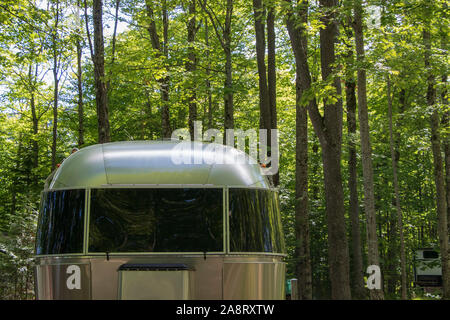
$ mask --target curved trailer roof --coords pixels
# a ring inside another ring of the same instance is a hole
[[[82,149],[66,158],[56,171],[49,185],[49,189],[100,187],[119,185],[200,185],[271,188],[267,178],[261,174],[261,167],[245,153],[232,147],[211,143],[174,141],[132,141],[130,142],[117,142],[93,145]]]

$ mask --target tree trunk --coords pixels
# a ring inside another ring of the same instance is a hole
[[[15,176],[14,174],[12,178],[11,189],[11,201],[10,216],[15,217],[17,206],[17,198],[19,190],[18,191],[19,181],[18,176],[18,172],[22,166],[23,156],[22,132],[19,132],[19,135],[17,152],[15,161],[14,166]]]
[[[397,226],[398,232],[400,239],[400,252],[401,274],[401,298],[405,301],[407,298],[407,289],[406,266],[406,260],[404,239],[403,228],[403,220],[401,207],[400,200],[400,196],[398,180],[397,171],[397,166],[396,155],[394,145],[393,125],[392,114],[392,110],[391,87],[389,75],[387,77],[387,86],[388,108],[389,127],[390,145],[391,160],[393,173],[393,181],[395,197],[395,203],[397,215]]]
[[[274,6],[269,6],[267,16],[267,33],[268,63],[266,69],[265,54],[266,50],[265,31],[264,18],[266,14],[265,8],[261,0],[253,0],[254,17],[256,41],[256,51],[259,81],[260,118],[260,129],[267,129],[268,157],[272,157],[272,144],[271,129],[277,129],[276,118],[276,75],[275,52],[274,11]],[[279,177],[277,172],[271,178],[276,187],[279,183]]]
[[[225,129],[234,129],[234,116],[233,93],[232,68],[231,47],[231,23],[233,8],[233,0],[227,0],[226,18],[224,32],[223,30],[224,49],[226,57],[225,74],[226,72],[225,89],[224,101],[225,109],[225,116],[224,125]],[[226,135],[224,135],[225,140]]]
[[[169,104],[170,106],[169,97],[169,88],[170,78],[168,74],[169,68],[170,67],[166,66],[167,70],[161,86],[162,92],[163,107],[162,110],[162,134],[164,138],[170,138],[171,134],[170,117]],[[163,53],[167,62],[168,56],[168,15],[167,4],[165,0],[163,2]]]
[[[188,50],[188,60],[186,64],[186,70],[190,76],[189,83],[189,92],[188,101],[189,111],[189,129],[191,137],[191,140],[194,140],[194,123],[197,119],[196,87],[196,79],[195,75],[197,64],[197,59],[195,51],[194,44],[195,39],[197,30],[196,21],[196,0],[192,0],[189,4],[188,10],[190,18],[188,24],[188,31],[187,40],[189,45]]]
[[[254,18],[256,41],[256,52],[257,62],[259,81],[259,93],[260,115],[260,129],[264,129],[269,130],[271,127],[271,121],[270,112],[269,97],[267,83],[267,74],[265,60],[265,53],[266,49],[265,44],[265,27],[263,21],[264,21],[265,11],[262,4],[262,0],[253,0]]]
[[[207,0],[199,1],[199,2],[203,9],[208,15],[212,24],[217,37],[225,53],[225,72],[224,95],[224,129],[234,129],[233,90],[232,72],[231,39],[231,26],[233,10],[233,0],[227,0],[226,7],[225,26],[219,25],[220,22],[207,4]],[[224,143],[226,143],[226,134],[224,134]],[[222,33],[218,30],[222,30]]]
[[[268,57],[267,61],[268,71],[268,92],[270,109],[271,127],[273,129],[277,129],[277,120],[276,97],[276,45],[275,22],[275,9],[272,5],[268,8],[267,19],[267,39]]]
[[[447,209],[447,215],[448,231],[450,235],[450,135],[447,131],[443,139],[444,149],[445,162],[446,182],[446,187]],[[447,92],[445,89],[442,94],[442,102],[445,107],[447,111],[443,114],[442,125],[446,129],[449,125],[449,120],[450,114],[449,116],[448,105]],[[443,83],[447,83],[447,77],[446,74],[443,78]]]
[[[446,186],[447,210],[447,220],[449,233],[450,235],[450,134],[445,131],[443,139],[445,160]],[[448,93],[447,88],[448,87],[444,86],[441,95],[441,101],[443,105],[445,111],[442,120],[442,127],[445,128],[449,127],[450,115],[448,105]],[[440,25],[441,41],[441,48],[444,53],[444,58],[447,51],[448,25],[442,24]],[[442,76],[442,83],[447,83],[447,75],[445,67],[444,69],[444,73]],[[443,4],[443,11],[445,15],[448,9],[448,5],[445,1]],[[443,21],[447,21],[445,18]]]
[[[79,31],[76,39],[77,61],[77,71],[76,75],[77,79],[78,99],[77,103],[78,107],[78,148],[81,148],[84,144],[84,105],[83,98],[82,75],[82,52],[81,39],[80,41],[82,35],[81,30],[82,24],[80,21]],[[77,3],[78,9],[81,5],[81,0],[78,0]],[[77,17],[81,20],[80,11],[77,12]]]
[[[300,82],[300,75],[297,74],[296,81],[296,162],[295,217],[296,253],[295,251],[296,263],[296,273],[298,280],[298,294],[299,300],[312,300],[312,276],[310,252],[309,217],[308,210],[308,125],[307,108],[300,103],[300,100],[303,92]]]
[[[271,124],[271,129],[277,129],[277,117],[276,94],[276,50],[275,19],[275,8],[272,4],[268,9],[267,20],[267,39],[268,57],[267,61],[268,73],[268,94],[270,114]],[[279,186],[279,172],[277,171],[272,177],[273,183],[275,186]],[[270,156],[272,156],[272,145],[271,134],[268,134],[268,141],[270,149]]]
[[[343,29],[349,42],[344,42],[347,48],[344,55],[347,66],[345,76],[346,113],[347,117],[348,151],[348,162],[349,176],[348,180],[349,196],[349,212],[351,235],[351,256],[350,263],[352,298],[355,299],[366,299],[366,293],[364,286],[363,259],[359,213],[357,163],[357,155],[355,139],[356,139],[357,126],[356,111],[357,107],[356,96],[356,84],[354,68],[355,60],[353,46],[350,41],[353,37],[352,20],[351,14],[347,14],[346,22],[343,25]]]
[[[437,220],[440,247],[442,274],[443,294],[443,299],[450,299],[450,264],[448,248],[448,238],[447,205],[446,192],[442,154],[439,120],[439,115],[435,105],[436,99],[435,78],[430,68],[431,40],[428,23],[424,28],[423,37],[425,48],[425,68],[427,70],[427,80],[428,86],[426,99],[429,107],[434,109],[431,116],[431,140],[434,164],[434,172],[436,191]]]
[[[120,0],[115,0],[115,13],[113,33],[112,37],[111,48],[111,60],[109,63],[109,72],[111,73],[115,61],[116,41],[117,30],[119,14]],[[108,79],[106,83],[106,88],[108,96],[108,102],[111,93],[110,86],[111,80],[111,76],[107,76]]]
[[[357,126],[356,119],[356,96],[355,92],[356,88],[356,84],[352,76],[352,78],[346,81],[346,95],[347,117],[347,123],[349,139],[348,151],[349,155],[348,163],[349,171],[349,179],[348,183],[350,195],[349,204],[349,213],[351,224],[351,230],[352,252],[353,256],[352,263],[353,268],[352,277],[352,285],[355,299],[363,299],[365,295],[363,273],[363,265],[360,227],[357,182],[357,160],[355,138]]]
[[[102,0],[93,0],[93,12],[94,34],[94,55],[93,59],[94,65],[94,75],[96,94],[96,100],[98,124],[98,143],[106,143],[111,141],[110,135],[110,131],[107,88],[105,76],[104,59],[103,25],[102,18]]]
[[[53,171],[56,167],[56,156],[57,136],[58,114],[58,91],[59,81],[57,73],[57,69],[54,69],[53,73],[54,75],[54,93],[53,97],[54,101],[53,106],[53,118],[52,137],[51,158],[51,170]],[[56,57],[54,57],[54,63],[56,63]],[[53,68],[56,68],[55,64]]]
[[[324,102],[324,117],[314,127],[324,126],[316,132],[321,140],[324,174],[325,193],[327,210],[329,259],[332,299],[351,299],[349,273],[349,261],[348,248],[345,224],[344,200],[341,171],[342,116],[343,117],[340,80],[336,76],[332,82],[335,88],[338,99],[337,103]],[[326,81],[333,76],[335,59],[335,44],[338,34],[338,27],[334,11],[338,4],[336,0],[320,0],[320,6],[324,11],[320,19],[324,26],[320,31],[321,72],[322,78]],[[316,109],[312,118],[313,123],[318,121],[319,113]]]
[[[267,74],[265,58],[266,47],[265,34],[265,25],[264,23],[266,12],[261,0],[253,0],[254,19],[255,31],[257,65],[259,82],[259,95],[260,117],[259,125],[260,129],[266,130],[267,138],[268,155],[270,158],[271,152],[271,132],[270,130],[272,125],[270,104],[267,80]]]
[[[368,261],[369,265],[375,265],[379,266],[379,261],[378,242],[376,230],[376,217],[374,193],[373,171],[372,164],[372,153],[370,139],[370,132],[367,105],[366,88],[366,74],[365,67],[361,65],[365,62],[363,31],[362,18],[363,12],[361,0],[355,0],[354,13],[354,21],[355,38],[358,67],[357,75],[358,93],[358,104],[361,142],[364,185],[364,202],[367,225],[368,255]],[[370,292],[371,299],[384,299],[384,295],[382,289],[372,289]]]
[[[382,223],[387,227],[385,228],[386,232],[386,249],[380,248],[380,252],[385,252],[383,268],[383,283],[386,293],[392,296],[396,296],[399,278],[398,269],[398,261],[399,259],[398,252],[400,248],[396,230],[397,230],[397,223],[395,215],[393,211],[387,211],[385,217],[385,221]],[[390,205],[395,206],[395,198]]]
[[[144,122],[145,129],[149,130],[148,131],[148,138],[149,140],[153,140],[154,133],[153,131],[153,127],[152,123],[153,117],[152,103],[150,95],[150,91],[148,88],[144,90],[146,98],[146,106],[144,114],[147,121]],[[145,137],[145,132],[144,135]]]
[[[210,82],[211,67],[210,54],[209,37],[208,20],[209,19],[205,18],[205,44],[207,49],[206,52],[207,67],[206,74],[206,85],[208,101],[207,120],[208,118],[208,129],[213,127],[212,126],[213,119],[212,102],[211,81]]]
[[[78,147],[81,148],[84,144],[84,107],[83,98],[82,75],[82,66],[81,62],[82,56],[82,49],[81,44],[79,39],[77,38],[76,44],[77,52],[77,79],[78,99],[77,103],[78,105]]]
[[[35,99],[35,88],[36,84],[37,70],[38,66],[36,64],[36,71],[33,75],[33,68],[31,63],[29,69],[29,77],[30,87],[29,91],[30,95],[30,106],[32,117],[32,131],[33,135],[32,142],[32,167],[37,169],[39,162],[39,146],[37,136],[39,132],[39,128],[38,126],[39,122],[36,110]],[[33,174],[33,181],[37,186],[38,181],[38,177]]]
[[[300,15],[298,17],[289,11],[287,15],[286,23],[291,40],[291,44],[296,60],[296,179],[295,224],[296,246],[295,252],[296,264],[296,274],[298,281],[298,296],[300,300],[308,299],[312,299],[312,271],[311,266],[310,243],[308,205],[308,143],[307,120],[307,108],[302,101],[303,93],[309,89],[311,84],[308,64],[306,60],[306,53],[307,35],[306,37],[304,26],[299,26],[296,18],[306,25],[307,19],[307,3],[305,2]]]
[[[151,39],[152,48],[158,52],[159,56],[164,56],[166,61],[168,57],[168,14],[166,1],[163,1],[162,15],[163,25],[163,43],[161,44],[156,26],[153,9],[152,1],[146,0],[146,6],[147,14],[150,20],[148,29]],[[165,63],[166,73],[162,78],[158,80],[160,87],[162,104],[161,107],[161,123],[162,131],[161,133],[163,138],[170,138],[171,134],[169,102],[169,84],[170,78],[168,75],[168,68],[167,63]]]
[[[120,0],[116,0],[115,7],[115,14],[114,25],[112,41],[111,47],[112,45],[111,54],[111,65],[113,65],[115,60],[115,56],[116,40],[117,29],[119,12],[120,2]]]
[[[59,45],[57,37],[58,37],[59,10],[59,2],[56,2],[56,6],[55,19],[54,29],[52,33],[52,42],[53,64],[53,78],[54,84],[53,107],[52,139],[51,156],[51,170],[53,171],[56,167],[56,159],[57,137],[58,115],[58,107],[59,91],[58,93],[59,85],[59,79],[58,75],[59,71],[59,57],[57,48]]]

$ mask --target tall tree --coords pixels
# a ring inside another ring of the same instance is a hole
[[[339,3],[335,0],[320,0],[321,15],[320,20],[324,27],[320,31],[320,41],[321,73],[323,81],[330,83],[335,91],[335,98],[324,98],[324,116],[320,114],[317,105],[313,108],[309,108],[310,117],[322,147],[322,153],[324,173],[324,181],[328,228],[328,248],[329,270],[331,282],[331,295],[333,299],[351,299],[349,272],[349,257],[345,223],[344,197],[343,190],[341,170],[342,124],[343,111],[342,107],[340,79],[335,73],[334,65],[336,61],[335,46],[338,34],[336,11]]]
[[[148,28],[150,34],[152,47],[158,52],[158,57],[163,57],[165,71],[163,76],[159,79],[162,103],[161,112],[161,118],[162,134],[163,138],[169,138],[171,135],[169,102],[169,84],[170,80],[167,62],[168,56],[168,23],[169,25],[167,4],[166,0],[162,0],[162,13],[161,11],[163,26],[163,39],[161,43],[156,24],[155,18],[154,16],[153,1],[146,0],[146,7],[147,15],[150,21]]]
[[[60,76],[59,76],[61,64],[61,60],[60,43],[58,38],[60,13],[61,11],[60,4],[58,0],[53,4],[53,13],[55,21],[53,27],[51,31],[51,38],[52,43],[51,46],[53,62],[53,79],[54,83],[53,106],[53,116],[52,131],[51,164],[51,170],[53,171],[56,167],[56,159],[57,137],[58,115],[59,86]]]
[[[218,17],[206,0],[199,0],[202,8],[208,15],[212,24],[217,37],[224,52],[225,56],[225,73],[224,96],[224,129],[234,129],[234,117],[233,94],[233,80],[232,57],[232,49],[231,45],[232,41],[231,26],[233,11],[233,0],[227,0],[226,5],[225,22],[222,24]]]
[[[77,18],[81,23],[77,27],[77,33],[75,36],[76,49],[77,65],[77,72],[76,72],[78,96],[77,100],[78,110],[78,142],[77,144],[80,149],[84,144],[84,110],[82,76],[83,78],[82,67],[82,54],[83,54],[81,38],[82,36],[81,26],[82,22],[81,17],[79,10],[81,4],[81,0],[77,0],[77,13],[76,11]]]
[[[443,139],[444,149],[445,163],[446,183],[446,187],[447,209],[447,220],[449,233],[450,235],[450,133],[446,132]],[[443,105],[447,108],[445,112],[441,123],[444,128],[449,127],[450,113],[448,110],[448,102],[447,91],[446,89],[442,91],[441,97]],[[447,82],[447,74],[442,77],[442,82],[445,83]]]
[[[308,1],[303,1],[298,5],[293,8],[290,0],[286,0],[287,6],[286,22],[296,63],[296,164],[295,168],[296,172],[295,211],[295,229],[296,245],[295,249],[296,263],[296,272],[298,280],[298,295],[299,299],[312,299],[312,275],[310,249],[309,220],[308,213],[308,161],[307,108],[303,99],[303,95],[311,89],[311,79],[307,57],[307,41],[306,26],[308,14]],[[316,103],[315,99],[311,99],[308,103],[314,108]]]
[[[196,93],[195,82],[196,84],[195,74],[197,67],[197,59],[196,55],[194,41],[195,43],[196,34],[198,29],[196,21],[196,0],[190,0],[188,7],[188,11],[189,17],[187,29],[188,53],[188,59],[186,63],[186,69],[189,75],[190,75],[188,93],[189,119],[189,129],[192,141],[194,138],[194,123],[197,119],[197,110]]]
[[[205,82],[206,86],[208,101],[207,116],[208,124],[208,128],[212,128],[213,116],[213,108],[211,86],[211,81],[210,77],[211,73],[211,68],[210,49],[211,51],[209,40],[209,34],[208,19],[206,16],[204,19],[205,36],[206,56],[207,63],[206,72],[206,78]]]
[[[352,24],[353,19],[352,14],[352,1],[343,2],[345,18],[342,24],[344,32],[346,36],[343,40],[345,53],[343,54],[346,63],[345,74],[345,95],[347,123],[348,147],[348,171],[349,207],[348,209],[350,221],[351,235],[351,278],[352,298],[357,299],[363,299],[367,296],[364,286],[363,260],[359,212],[358,187],[357,155],[356,144],[357,123],[356,114],[357,107],[356,94],[356,82],[354,68],[355,62],[354,51],[354,47],[351,41],[353,37]]]
[[[109,67],[112,68],[114,64],[116,57],[116,53],[115,55],[116,49],[116,40],[118,23],[119,15],[120,0],[115,0],[115,6],[114,25],[112,38],[111,45],[111,59],[109,63]],[[109,97],[111,93],[110,86],[111,80],[111,76],[108,76],[107,79],[106,85],[108,96],[108,100],[109,102]]]
[[[276,85],[277,81],[276,74],[276,38],[275,29],[276,9],[275,4],[270,2],[268,6],[267,23],[267,37],[268,57],[267,61],[268,69],[268,90],[270,110],[271,124],[271,129],[278,129],[277,120]],[[279,172],[277,171],[272,177],[273,182],[275,186],[279,186]],[[268,139],[271,150],[272,150],[271,140]]]
[[[363,265],[361,239],[359,212],[359,206],[357,184],[358,179],[357,174],[357,156],[355,138],[357,126],[356,113],[356,82],[352,75],[347,78],[345,83],[346,101],[347,125],[349,138],[348,147],[348,159],[349,177],[348,184],[350,196],[349,201],[349,213],[351,224],[351,232],[352,252],[353,256],[352,263],[353,268],[352,277],[352,287],[354,291],[354,298],[361,299],[365,297],[363,273]]]
[[[356,48],[358,68],[357,72],[358,100],[358,106],[360,129],[362,156],[364,195],[364,203],[366,219],[367,236],[368,244],[368,261],[369,265],[375,265],[379,266],[378,240],[376,230],[377,223],[376,222],[375,199],[373,177],[372,152],[370,137],[370,133],[367,102],[366,79],[364,43],[362,18],[363,14],[363,10],[361,0],[355,0],[354,5],[354,24]],[[372,299],[384,299],[383,288],[370,290],[370,295]]]
[[[392,116],[393,118],[391,91],[391,83],[389,75],[387,77],[387,88],[388,108],[389,130],[390,151],[391,157],[392,168],[393,176],[393,181],[395,200],[395,204],[397,216],[397,227],[400,240],[400,248],[401,280],[401,298],[405,301],[407,298],[407,288],[406,265],[406,261],[405,246],[403,228],[403,216],[400,201],[400,195],[397,171],[397,167],[396,154],[394,144],[393,121]]]
[[[103,32],[103,5],[102,0],[93,0],[93,13],[94,35],[94,44],[91,43],[90,34],[87,16],[87,7],[86,0],[84,0],[85,12],[86,32],[88,37],[92,59],[94,67],[94,76],[96,96],[96,102],[98,125],[98,143],[106,143],[111,141],[110,131],[108,99],[107,84],[105,77],[104,41]]]
[[[426,15],[427,19],[423,28],[423,39],[425,50],[424,60],[427,78],[427,90],[426,99],[428,106],[432,109],[431,120],[431,144],[433,156],[435,185],[436,192],[437,222],[441,259],[443,294],[443,299],[450,299],[450,270],[449,247],[448,240],[449,242],[447,215],[447,205],[445,181],[441,146],[440,121],[439,114],[436,105],[436,89],[435,76],[432,69],[430,60],[431,52],[430,20],[432,8],[426,7]]]
[[[265,56],[266,49],[264,17],[265,17],[265,10],[263,7],[262,0],[253,0],[254,17],[256,41],[256,51],[259,80],[259,89],[260,111],[260,128],[267,130],[271,128],[271,117],[269,99],[267,80],[267,72],[265,60],[266,54]]]
[[[449,233],[450,235],[450,133],[445,131],[443,139],[444,151],[445,159],[446,181],[447,209],[447,216]],[[441,38],[441,49],[443,52],[444,57],[448,51],[448,36],[449,32],[448,25],[447,20],[448,22],[448,5],[444,0],[442,10],[443,18],[439,27],[440,34]],[[442,119],[442,127],[446,128],[449,126],[450,118],[450,113],[448,105],[448,93],[447,86],[444,87],[441,93],[441,102],[445,109]],[[447,83],[447,75],[448,69],[443,67],[442,74],[442,83]]]
[[[269,158],[272,154],[272,144],[271,129],[277,129],[276,108],[276,73],[275,50],[275,31],[274,29],[275,9],[273,4],[265,5],[262,0],[253,0],[254,20],[256,40],[256,48],[257,64],[259,79],[260,121],[260,128],[267,130],[269,153]],[[267,46],[268,56],[266,69],[266,48],[265,25],[264,21],[267,14]],[[272,177],[273,185],[279,185],[279,176],[276,172]]]
[[[29,83],[30,87],[29,91],[30,95],[30,106],[32,118],[32,122],[33,136],[32,142],[33,148],[32,146],[33,154],[33,167],[36,168],[38,167],[39,157],[39,146],[37,138],[39,131],[39,121],[36,109],[35,95],[38,65],[33,68],[33,64],[30,64],[29,69]]]

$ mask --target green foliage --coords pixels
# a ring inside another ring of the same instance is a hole
[[[16,211],[13,217],[9,216],[9,225],[6,226],[6,232],[0,233],[0,296],[3,299],[34,299],[34,275],[33,264],[34,236],[36,228],[36,222],[38,211],[31,206],[30,199],[26,199],[26,204],[21,209]]]

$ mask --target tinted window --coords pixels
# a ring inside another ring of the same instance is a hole
[[[97,189],[91,191],[91,201],[89,235],[89,252],[206,252],[223,251],[223,189]]]
[[[273,252],[284,253],[284,239],[282,233],[281,224],[277,194],[269,190],[235,189],[230,189],[229,193],[230,197],[229,218],[230,224],[230,248],[232,252]]]
[[[423,251],[423,258],[426,259],[435,259],[439,258],[439,256],[438,252],[429,250],[427,251]]]
[[[83,249],[83,232],[84,220],[85,190],[63,190],[42,193],[40,213],[36,238],[36,255],[49,254],[78,253],[82,253]]]

